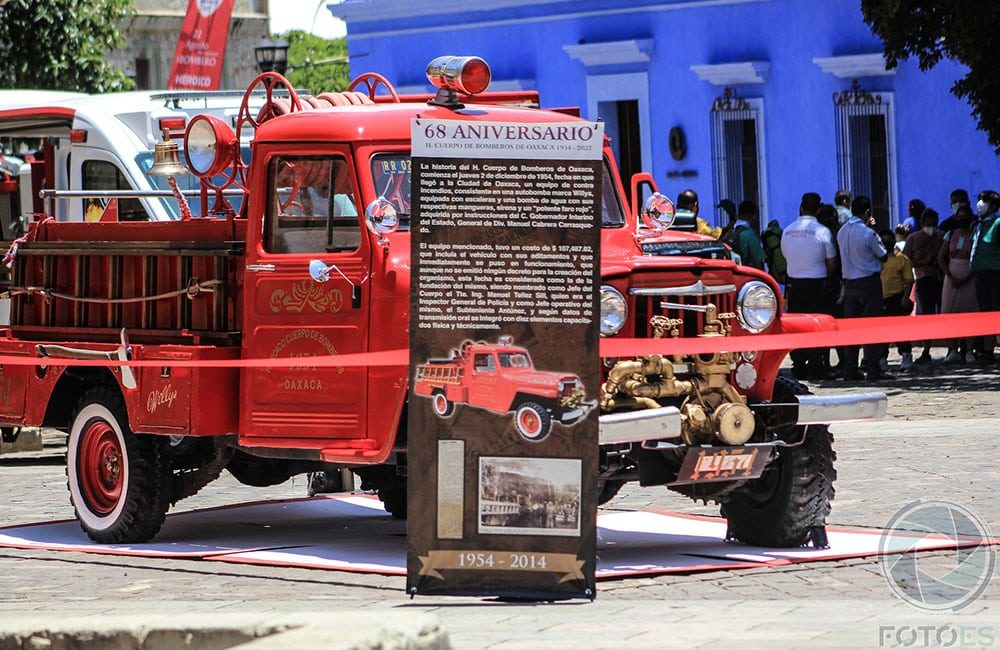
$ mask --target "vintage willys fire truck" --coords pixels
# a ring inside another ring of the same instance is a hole
[[[247,485],[268,486],[305,471],[351,469],[397,516],[405,513],[408,365],[334,365],[309,358],[405,349],[408,341],[410,128],[412,118],[554,123],[577,119],[562,113],[506,106],[485,95],[489,67],[475,57],[437,59],[427,71],[440,92],[432,101],[402,101],[383,78],[369,73],[356,80],[369,90],[316,98],[271,96],[284,79],[268,73],[254,81],[268,92],[261,112],[242,107],[235,132],[227,122],[206,114],[187,122],[182,146],[188,168],[203,181],[203,218],[150,223],[37,223],[16,248],[13,265],[11,325],[0,330],[0,354],[33,362],[0,365],[0,423],[8,437],[24,426],[50,426],[68,431],[67,478],[72,503],[85,532],[97,542],[139,542],[155,536],[169,507],[227,471]],[[600,501],[608,501],[626,481],[666,486],[688,496],[720,502],[733,537],[754,544],[796,546],[823,524],[833,498],[834,454],[827,422],[884,415],[886,400],[880,393],[818,398],[777,373],[785,352],[606,358],[600,402]],[[635,186],[630,206],[607,144],[603,188],[601,334],[607,337],[740,337],[835,328],[828,318],[779,314],[778,286],[764,273],[735,264],[716,243],[688,233],[660,229],[671,213],[670,201],[653,194],[640,229]],[[148,365],[126,368],[55,364],[63,359],[132,359]],[[182,173],[165,141],[153,172]],[[249,166],[240,160],[238,132],[254,128]],[[223,191],[246,189],[238,214],[228,207]],[[225,362],[254,359],[237,368]]]
[[[466,340],[446,359],[432,359],[416,368],[414,379],[414,394],[431,398],[433,411],[440,417],[447,418],[454,413],[456,404],[467,404],[499,413],[514,412],[514,429],[525,439],[537,442],[544,440],[552,430],[553,421],[570,427],[582,418],[597,402],[585,400],[585,389],[579,377],[571,374],[536,370],[526,348],[513,346],[512,336],[501,336],[496,344]]]

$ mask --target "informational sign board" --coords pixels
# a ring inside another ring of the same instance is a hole
[[[215,90],[219,89],[225,52],[234,0],[190,0],[181,29],[168,83],[168,89]]]
[[[584,121],[523,124],[416,119],[412,126],[411,375],[408,414],[408,591],[412,594],[454,594],[549,598],[593,597],[596,539],[599,361],[599,283],[603,124]]]

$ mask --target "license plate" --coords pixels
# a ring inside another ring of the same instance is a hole
[[[725,448],[693,448],[688,450],[674,484],[684,484],[760,478],[771,452],[769,448],[729,447]]]

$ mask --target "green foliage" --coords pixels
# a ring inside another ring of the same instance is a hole
[[[350,82],[347,60],[347,45],[344,39],[328,40],[300,30],[293,30],[281,37],[289,42],[287,77],[294,87],[308,89],[315,94],[345,90]]]
[[[950,58],[967,66],[968,72],[965,77],[956,81],[951,90],[953,94],[968,101],[980,128],[987,133],[990,142],[1000,154],[1000,66],[996,65],[1000,48],[1000,2],[988,0],[860,0],[866,22],[885,43],[885,52],[890,68],[910,57],[916,57],[922,70],[929,70],[943,58]]]
[[[106,55],[124,42],[118,27],[119,22],[131,15],[131,0],[10,0],[0,7],[0,88],[52,89],[89,92],[104,92],[128,89],[133,84],[121,71],[109,66]]]

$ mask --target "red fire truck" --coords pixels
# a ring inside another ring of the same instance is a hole
[[[514,427],[527,440],[538,442],[546,438],[551,431],[554,421],[571,427],[596,405],[596,401],[586,401],[583,384],[577,376],[564,373],[536,371],[526,348],[513,346],[511,337],[502,335],[496,344],[466,341],[447,359],[433,359],[417,367],[414,379],[414,394],[430,397],[435,414],[448,419],[454,412],[456,403],[462,403],[500,413],[514,412]]]
[[[489,69],[480,58],[435,60],[429,76],[440,91],[432,103],[399,96],[381,76],[365,74],[352,85],[368,89],[312,98],[270,93],[287,82],[271,72],[256,79],[268,95],[259,113],[243,105],[235,127],[213,115],[196,116],[186,123],[183,145],[186,167],[202,181],[203,218],[158,222],[37,223],[12,252],[11,323],[0,330],[0,356],[27,358],[33,365],[0,364],[0,424],[9,438],[22,426],[56,427],[68,432],[67,476],[71,500],[85,533],[98,542],[141,542],[156,535],[169,507],[227,471],[244,483],[263,487],[307,471],[349,469],[397,515],[405,513],[407,434],[405,427],[409,365],[333,366],[310,357],[407,349],[409,313],[409,138],[412,118],[556,123],[577,119],[563,113],[509,106],[485,94]],[[626,481],[667,486],[690,497],[719,501],[734,537],[753,544],[798,545],[825,522],[833,495],[834,455],[827,422],[883,416],[886,396],[876,393],[820,398],[777,373],[785,352],[605,359],[600,411],[600,501],[608,501]],[[836,323],[821,316],[779,315],[779,289],[769,275],[735,264],[719,244],[688,232],[667,230],[672,205],[656,194],[640,226],[635,183],[630,204],[606,143],[603,191],[601,334],[607,337],[743,336],[833,329]],[[134,359],[154,364],[125,368],[54,364],[62,359]],[[152,172],[180,173],[166,141]],[[238,133],[254,128],[249,164],[241,159]],[[285,365],[224,367],[231,360],[285,360]],[[233,188],[245,190],[237,212],[224,197]]]

